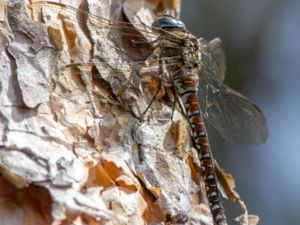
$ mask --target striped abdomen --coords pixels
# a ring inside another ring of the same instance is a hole
[[[197,150],[201,165],[201,168],[206,189],[207,196],[209,203],[210,209],[212,213],[215,225],[227,225],[226,218],[223,207],[221,203],[219,192],[217,186],[217,182],[214,167],[212,155],[205,126],[198,99],[197,95],[198,85],[198,75],[191,72],[186,74],[178,74],[174,79],[174,83],[185,109],[187,118],[191,127],[193,143],[196,150]]]

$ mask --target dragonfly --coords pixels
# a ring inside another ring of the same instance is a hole
[[[99,42],[93,43],[96,47],[87,50],[93,51],[93,57],[86,53],[87,58],[69,62],[69,66],[88,65],[93,65],[100,71],[100,75],[109,79],[111,74],[106,66],[115,68],[129,77],[134,73],[138,76],[142,73],[153,74],[153,77],[171,85],[173,92],[180,104],[184,115],[189,123],[194,147],[197,151],[199,156],[203,178],[205,183],[207,196],[215,225],[223,225],[227,224],[223,207],[220,198],[211,150],[205,124],[207,122],[217,129],[225,139],[241,144],[256,145],[264,144],[268,137],[268,130],[266,120],[259,108],[250,100],[223,83],[225,76],[225,56],[220,39],[209,42],[202,38],[197,38],[186,29],[184,23],[170,15],[161,16],[149,26],[130,22],[125,22],[117,18],[113,20],[91,14],[83,9],[79,9],[59,3],[47,1],[39,1],[30,5],[30,7],[45,10],[50,9],[64,19],[62,23],[65,33],[64,37],[53,36],[55,43],[65,52],[60,44],[62,37],[72,39],[73,35],[69,28],[72,21],[77,21],[81,30],[88,30],[85,35],[96,40],[98,35]],[[70,55],[85,51],[85,48],[77,49],[66,52]],[[97,46],[102,52],[102,60],[97,59]],[[87,29],[92,25],[95,29]],[[159,85],[158,90],[162,87]]]

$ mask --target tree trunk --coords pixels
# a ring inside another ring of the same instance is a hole
[[[0,211],[1,225],[37,224],[138,224],[213,224],[208,207],[202,180],[198,173],[199,163],[193,153],[185,119],[176,109],[173,122],[171,120],[172,108],[164,99],[154,103],[142,122],[137,118],[150,102],[141,86],[141,78],[139,73],[132,69],[132,63],[143,58],[153,50],[150,44],[144,42],[142,51],[121,45],[124,41],[117,35],[109,36],[117,30],[112,29],[99,31],[93,24],[93,18],[81,12],[73,14],[66,10],[54,11],[46,7],[27,7],[28,1],[13,0],[0,4],[1,32],[0,44],[1,50],[1,117],[0,184],[1,202]],[[106,18],[110,21],[118,19],[151,25],[154,11],[164,10],[172,4],[161,4],[157,1],[150,1],[144,5],[138,0],[91,1],[66,1],[61,2]],[[141,37],[140,31],[136,31],[136,36]],[[116,69],[117,61],[121,67]],[[145,31],[145,39],[149,31]],[[91,60],[96,66],[90,64]]]

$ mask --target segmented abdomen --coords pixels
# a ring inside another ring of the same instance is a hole
[[[217,225],[227,225],[226,218],[222,204],[220,198],[219,192],[217,186],[217,182],[214,167],[212,155],[203,117],[201,111],[197,95],[198,87],[198,75],[191,72],[186,74],[178,74],[173,80],[179,96],[184,106],[186,112],[186,116],[189,122],[191,128],[192,134],[193,143],[196,150],[197,150],[201,165],[201,168],[205,185],[210,208],[213,216],[214,222]]]

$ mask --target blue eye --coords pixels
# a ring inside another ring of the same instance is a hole
[[[161,17],[152,24],[152,27],[155,29],[164,29],[173,28],[177,28],[181,29],[186,30],[185,24],[181,21],[169,16],[164,16],[162,17]]]

